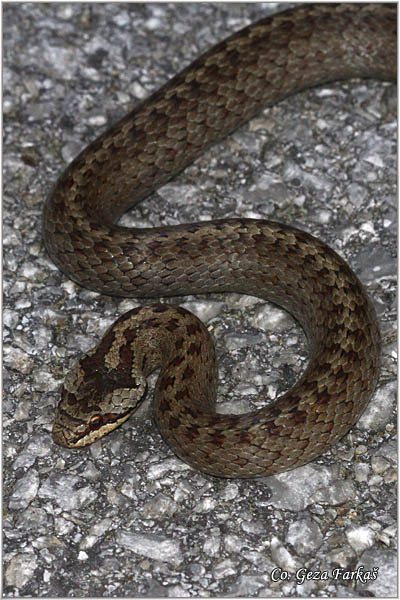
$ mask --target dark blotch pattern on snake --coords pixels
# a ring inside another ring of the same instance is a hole
[[[272,406],[242,416],[215,413],[216,377],[214,354],[206,328],[185,310],[159,305],[137,309],[121,317],[96,348],[83,357],[66,379],[54,427],[54,440],[69,447],[88,444],[125,421],[140,402],[146,390],[146,375],[161,367],[155,397],[155,418],[163,435],[177,455],[196,468],[213,475],[228,477],[264,476],[300,466],[320,455],[352,427],[370,399],[378,378],[380,358],[380,334],[374,310],[359,280],[342,258],[322,242],[298,229],[270,221],[231,219],[151,229],[128,229],[114,224],[125,211],[175,175],[208,147],[264,108],[297,91],[329,81],[359,77],[394,79],[396,72],[396,6],[388,4],[332,4],[304,5],[259,21],[211,49],[86,148],[63,173],[45,206],[43,228],[46,246],[54,262],[74,281],[99,292],[118,296],[149,297],[226,291],[243,292],[274,302],[289,311],[304,328],[309,342],[310,361],[300,380]]]

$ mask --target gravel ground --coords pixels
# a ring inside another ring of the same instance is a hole
[[[3,4],[4,66],[4,391],[3,418],[4,514],[3,522],[4,596],[60,597],[309,596],[396,596],[396,443],[395,439],[396,343],[395,285],[396,281],[396,92],[393,85],[366,81],[332,85],[302,93],[268,110],[213,148],[124,219],[126,223],[156,225],[234,216],[270,218],[294,224],[324,239],[351,263],[372,296],[380,319],[384,342],[381,380],[372,401],[354,430],[316,462],[282,475],[255,480],[221,480],[200,474],[179,461],[164,443],[151,420],[149,403],[120,429],[86,449],[74,451],[54,446],[51,435],[53,414],[62,378],[81,352],[93,346],[116,316],[136,305],[136,301],[103,297],[78,287],[59,273],[45,253],[40,235],[42,205],[57,176],[73,156],[109,124],[150,93],[211,44],[277,7],[253,3],[75,4],[22,2]],[[261,392],[273,400],[295,382],[308,357],[302,332],[288,314],[251,297],[221,295],[172,299],[195,311],[207,323],[216,340],[220,366],[221,411],[245,411],[262,405]]]

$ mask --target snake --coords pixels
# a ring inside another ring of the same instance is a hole
[[[54,442],[74,449],[94,442],[126,421],[146,396],[148,374],[159,370],[153,401],[153,417],[165,441],[179,458],[206,475],[230,478],[265,477],[299,467],[320,456],[354,426],[374,392],[380,370],[381,336],[374,307],[361,282],[344,259],[322,241],[290,225],[263,219],[231,218],[152,228],[127,228],[117,222],[126,211],[176,175],[208,148],[264,109],[297,92],[332,81],[354,78],[370,78],[392,81],[396,76],[396,4],[337,4],[301,4],[251,24],[211,48],[87,146],[63,172],[45,202],[43,218],[43,238],[50,257],[65,274],[80,285],[100,293],[122,297],[151,298],[222,292],[244,293],[277,304],[292,315],[306,333],[309,351],[307,367],[293,386],[273,403],[245,414],[220,414],[216,408],[218,374],[211,336],[205,326],[187,310],[169,303],[139,306],[119,318],[95,348],[83,356],[65,378],[53,428]]]

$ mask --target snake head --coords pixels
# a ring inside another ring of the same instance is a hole
[[[56,443],[71,448],[84,446],[94,442],[122,424],[139,406],[145,397],[147,386],[145,378],[141,375],[130,377],[129,381],[119,382],[107,376],[102,372],[95,369],[90,372],[82,370],[82,360],[67,376],[61,391],[61,400],[56,410],[55,421],[53,431],[53,438]]]

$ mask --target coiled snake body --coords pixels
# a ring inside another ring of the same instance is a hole
[[[396,5],[338,4],[304,5],[262,20],[241,31],[211,49],[86,148],[63,173],[45,206],[43,231],[47,250],[59,268],[81,285],[108,295],[144,297],[227,291],[241,292],[272,301],[289,311],[305,329],[310,349],[310,363],[299,381],[272,406],[242,416],[215,413],[216,377],[214,354],[206,328],[186,310],[163,305],[135,309],[120,318],[95,349],[85,355],[67,377],[56,417],[53,436],[58,443],[71,447],[89,444],[127,419],[144,396],[147,374],[161,367],[155,395],[155,418],[162,433],[177,455],[195,467],[214,476],[249,477],[268,475],[299,466],[318,456],[352,427],[368,402],[377,382],[380,359],[380,335],[374,309],[358,279],[343,259],[321,241],[294,228],[271,221],[232,219],[149,229],[128,229],[114,224],[125,211],[176,174],[208,147],[264,108],[297,91],[329,81],[355,77],[394,79],[396,70]]]

